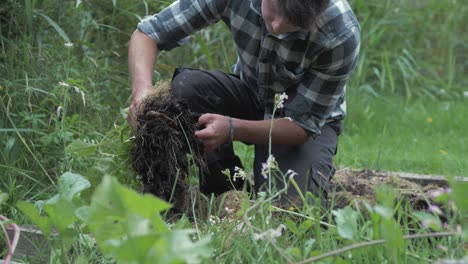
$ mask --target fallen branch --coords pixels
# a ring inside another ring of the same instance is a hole
[[[374,240],[363,242],[358,243],[329,252],[313,257],[307,259],[300,262],[296,262],[295,264],[302,264],[311,263],[325,258],[339,255],[348,251],[354,250],[354,249],[366,247],[386,243],[386,239],[382,239],[378,240]],[[461,235],[457,232],[443,232],[437,233],[419,234],[402,236],[404,240],[418,239],[421,238],[439,237],[450,236]]]
[[[11,259],[13,255],[19,240],[20,232],[19,226],[14,223],[8,223],[7,225],[11,227],[13,229],[14,233],[13,237],[13,241],[11,241],[7,231],[3,223],[4,222],[10,221],[10,220],[2,215],[0,215],[0,220],[4,221],[0,223],[1,226],[3,231],[8,248],[8,252],[4,261],[3,264],[8,264]]]

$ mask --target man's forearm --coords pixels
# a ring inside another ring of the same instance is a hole
[[[255,144],[269,144],[271,120],[252,121],[250,120],[233,119],[234,133],[234,139]],[[305,143],[308,138],[306,131],[295,123],[287,119],[274,119],[273,129],[271,134],[272,144],[287,145],[297,145]]]
[[[132,85],[132,95],[135,101],[146,94],[148,90],[150,90],[152,86],[152,75],[154,66],[158,52],[157,44],[145,34],[138,30],[135,30],[132,35],[129,46],[128,64]]]

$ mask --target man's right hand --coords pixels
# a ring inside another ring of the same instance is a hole
[[[146,96],[151,93],[152,89],[152,88],[143,89],[138,91],[140,91],[139,95],[134,98],[130,106],[129,105],[129,110],[127,115],[126,118],[129,123],[134,130],[136,130],[137,126],[137,119],[136,115],[139,107],[141,103]]]

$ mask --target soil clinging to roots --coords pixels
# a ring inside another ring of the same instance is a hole
[[[190,207],[189,186],[189,172],[191,164],[195,164],[200,168],[204,169],[203,152],[203,145],[194,135],[195,127],[199,114],[190,111],[188,104],[184,99],[173,97],[169,91],[169,85],[166,81],[156,85],[154,94],[147,96],[142,102],[137,112],[137,128],[135,138],[131,152],[133,167],[141,177],[145,192],[151,193],[173,204],[173,213],[183,213]],[[192,163],[188,159],[187,154],[192,154]]]

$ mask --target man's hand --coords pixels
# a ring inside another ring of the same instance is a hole
[[[129,108],[129,110],[126,118],[129,123],[134,130],[137,128],[137,123],[136,116],[138,108],[145,97],[152,92],[152,89],[153,88],[149,87],[145,89],[140,89],[140,94],[134,98]]]
[[[205,126],[205,128],[201,130],[195,132],[195,136],[199,138],[204,144],[206,153],[213,151],[221,145],[229,140],[230,126],[228,119],[226,116],[215,114],[203,114],[199,119],[197,125],[200,126]]]
[[[136,113],[139,106],[141,102],[142,101],[138,100],[135,99],[130,106],[127,114],[126,118],[131,127],[135,130],[136,130],[137,126]]]

